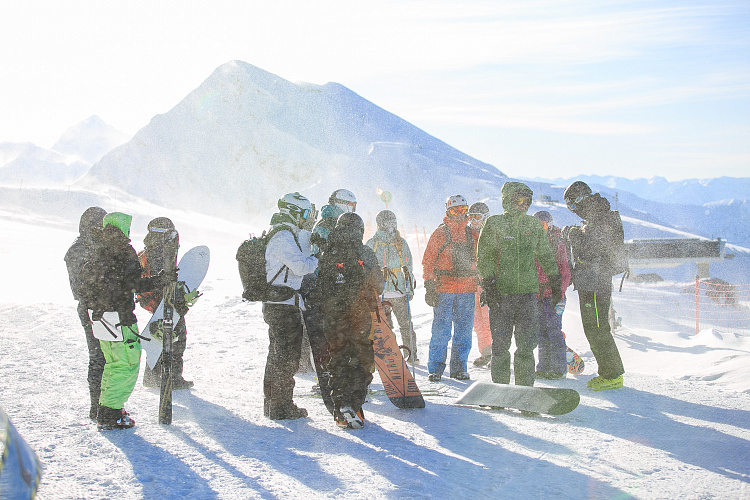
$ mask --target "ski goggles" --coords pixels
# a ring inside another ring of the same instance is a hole
[[[456,205],[458,206],[453,206],[448,209],[448,214],[451,215],[455,216],[460,215],[466,215],[468,211],[468,207],[464,205]]]
[[[566,200],[566,205],[569,210],[575,212],[580,206],[580,205],[588,196],[580,195],[582,196],[578,196],[575,198]]]
[[[356,207],[357,203],[352,201],[348,201],[340,199],[335,199],[333,203],[338,204],[350,207],[352,213],[356,212]]]
[[[511,200],[513,204],[517,207],[524,207],[528,208],[532,202],[532,195],[524,192],[525,193],[519,193],[513,196]]]
[[[473,213],[475,214],[470,214],[467,216],[471,219],[476,220],[483,220],[489,215],[487,214],[479,214]]]

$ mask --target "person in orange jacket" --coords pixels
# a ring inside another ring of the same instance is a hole
[[[477,289],[476,251],[478,234],[469,224],[468,215],[468,203],[462,195],[454,195],[447,199],[445,220],[430,236],[423,258],[423,276],[425,280],[426,298],[427,304],[434,308],[434,316],[432,325],[428,364],[429,381],[440,381],[446,366],[447,346],[452,339],[452,348],[449,373],[451,377],[460,380],[469,380],[470,376],[467,370],[468,357],[471,349],[474,319],[475,293]]]

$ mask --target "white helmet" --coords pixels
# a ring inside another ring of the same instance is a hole
[[[355,195],[351,191],[344,189],[338,189],[332,193],[329,199],[329,204],[337,206],[345,213],[355,212],[357,201]]]
[[[446,212],[451,208],[457,206],[466,206],[468,211],[468,205],[467,201],[463,196],[459,195],[453,195],[448,198],[445,203]]]
[[[287,215],[297,226],[302,227],[307,219],[312,216],[312,204],[308,199],[297,192],[287,194],[278,201],[278,208],[280,209],[280,213]]]

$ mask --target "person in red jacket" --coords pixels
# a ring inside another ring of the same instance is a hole
[[[469,206],[465,198],[459,194],[447,198],[445,220],[430,236],[423,258],[423,276],[425,280],[426,298],[427,304],[434,308],[434,313],[429,350],[428,369],[430,381],[440,381],[446,366],[447,346],[452,339],[452,349],[450,363],[450,377],[460,380],[469,380],[470,376],[467,370],[468,357],[471,349],[474,319],[475,293],[477,289],[476,250],[478,234],[469,224],[467,215]]]
[[[548,277],[537,260],[535,261],[539,282],[539,294],[538,298],[539,308],[538,361],[536,368],[536,377],[547,379],[561,379],[566,377],[567,369],[567,348],[564,335],[562,331],[562,316],[565,306],[565,292],[570,283],[571,275],[565,244],[562,238],[560,228],[552,224],[553,220],[552,215],[546,211],[538,211],[532,215],[540,220],[545,230],[554,254],[560,276],[560,283],[562,300],[555,304],[552,300],[552,292]]]

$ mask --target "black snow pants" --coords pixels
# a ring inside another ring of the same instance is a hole
[[[598,374],[605,379],[612,379],[624,374],[624,366],[612,334],[609,321],[609,314],[611,298],[611,292],[595,292],[578,290],[579,297],[581,317],[585,335],[589,343],[598,365]]]

